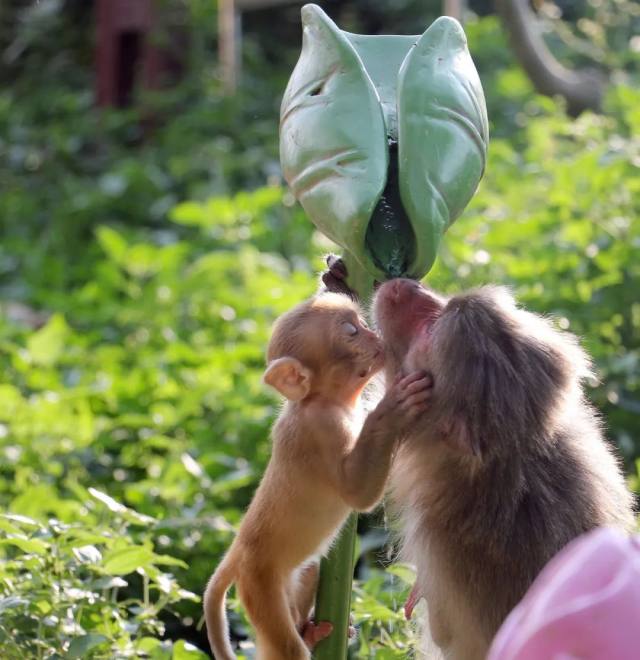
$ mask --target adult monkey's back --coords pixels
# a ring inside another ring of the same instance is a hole
[[[406,369],[430,371],[434,381],[431,406],[399,448],[391,474],[391,505],[401,518],[402,553],[417,566],[417,595],[426,597],[431,635],[448,659],[483,660],[494,633],[547,561],[570,540],[595,526],[610,525],[628,529],[633,526],[632,498],[617,463],[603,437],[600,422],[584,396],[581,382],[589,373],[588,359],[573,336],[556,331],[547,320],[518,308],[507,290],[490,286],[447,299],[429,291],[415,281],[399,279],[384,284],[377,293],[374,312],[384,340],[390,379]]]

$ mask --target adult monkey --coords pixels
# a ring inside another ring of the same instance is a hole
[[[604,441],[600,421],[585,399],[581,381],[590,374],[589,360],[572,335],[555,330],[548,320],[519,308],[507,290],[497,287],[485,287],[447,299],[411,280],[399,279],[382,284],[375,297],[374,314],[385,343],[388,378],[394,378],[405,370],[424,369],[433,376],[432,405],[401,444],[391,470],[390,504],[401,519],[402,555],[417,566],[418,577],[408,610],[423,595],[427,601],[430,634],[449,659],[483,660],[494,634],[546,563],[573,538],[600,525],[616,526],[628,531],[634,527],[633,500],[614,456]],[[334,264],[324,280],[330,285],[340,280],[343,270]]]
[[[410,280],[400,279],[383,284],[376,294],[374,312],[387,352],[387,375],[393,377],[407,369],[426,369],[433,377],[431,406],[400,446],[392,470],[390,495],[393,507],[401,517],[405,557],[416,564],[418,573],[416,596],[425,596],[429,610],[429,626],[434,640],[449,659],[482,660],[503,620],[524,594],[544,565],[572,539],[598,526],[615,526],[630,532],[634,525],[633,501],[618,464],[604,440],[600,420],[587,400],[581,383],[591,374],[589,360],[573,335],[556,330],[548,320],[519,308],[506,288],[484,287],[447,299]]]

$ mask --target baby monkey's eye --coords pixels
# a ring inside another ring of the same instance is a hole
[[[349,322],[343,322],[342,325],[343,328],[348,335],[353,336],[357,334],[358,333],[358,329],[353,323]]]

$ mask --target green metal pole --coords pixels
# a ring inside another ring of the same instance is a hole
[[[314,660],[345,660],[347,656],[349,622],[354,562],[354,554],[357,529],[357,513],[353,512],[349,517],[328,556],[322,560],[319,585],[316,600],[315,621],[330,621],[333,625],[333,632],[318,644],[314,652]]]

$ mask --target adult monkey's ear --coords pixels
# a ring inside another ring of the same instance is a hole
[[[297,359],[290,357],[283,357],[272,361],[268,365],[263,377],[263,381],[278,391],[287,399],[293,401],[298,401],[304,399],[309,393],[311,386],[312,372]]]

